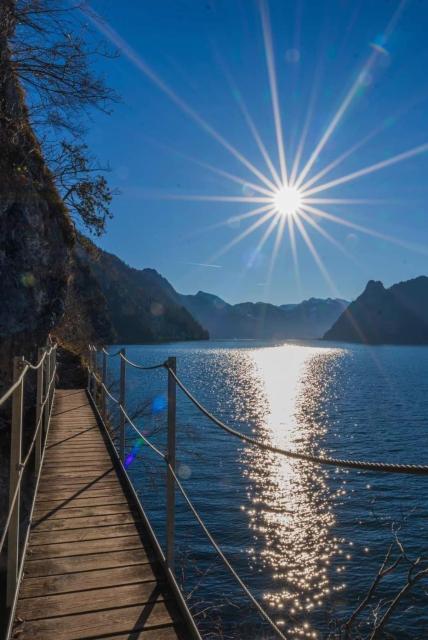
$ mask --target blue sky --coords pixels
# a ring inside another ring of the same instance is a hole
[[[165,195],[215,195],[240,198],[253,191],[211,171],[191,159],[207,163],[252,183],[259,180],[171,98],[171,91],[265,175],[270,173],[239,107],[237,96],[244,102],[276,167],[279,163],[259,5],[252,0],[93,0],[90,4],[119,43],[123,53],[118,59],[98,62],[99,70],[123,98],[110,117],[93,113],[88,143],[97,155],[112,166],[111,183],[122,191],[113,203],[114,218],[100,244],[136,268],[154,267],[182,293],[194,293],[200,289],[214,293],[230,302],[264,300],[279,304],[304,298],[337,295],[352,299],[360,293],[368,279],[381,279],[385,285],[428,273],[427,254],[428,151],[318,194],[324,198],[369,199],[371,203],[323,205],[322,209],[355,225],[371,229],[377,236],[315,216],[316,223],[341,246],[344,252],[309,225],[304,225],[324,267],[317,262],[299,232],[296,236],[298,278],[287,233],[282,240],[273,270],[270,266],[275,240],[275,229],[258,254],[254,253],[266,227],[261,226],[222,256],[215,255],[258,218],[235,219],[256,205],[243,202],[165,200]],[[359,82],[350,104],[313,166],[309,178],[376,129],[376,134],[321,180],[333,180],[428,142],[428,41],[428,3],[423,1],[369,0],[269,0],[269,9],[277,76],[279,102],[288,163],[291,167],[311,103],[313,107],[301,161],[303,167],[351,88]],[[362,68],[375,51],[375,59],[368,72]],[[400,245],[380,236],[392,236]],[[147,73],[155,74],[163,88]]]

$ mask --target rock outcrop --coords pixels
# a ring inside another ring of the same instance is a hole
[[[19,86],[10,57],[8,42],[14,28],[13,10],[14,2],[10,0],[3,0],[0,4],[0,280],[0,387],[10,381],[10,366],[12,355],[21,354],[34,359],[36,346],[44,343],[49,333],[63,314],[67,287],[69,254],[74,240],[73,227],[42,156],[39,145],[30,126],[22,91]]]
[[[428,344],[428,277],[421,276],[414,279],[396,284],[386,290],[380,281],[369,281],[364,291],[347,309],[326,333],[323,339],[327,340],[375,344]]]

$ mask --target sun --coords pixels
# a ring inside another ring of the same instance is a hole
[[[298,211],[302,203],[302,194],[297,188],[290,186],[283,186],[275,192],[273,198],[273,203],[276,212],[283,216],[295,215]]]

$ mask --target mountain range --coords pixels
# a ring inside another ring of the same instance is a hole
[[[352,303],[336,298],[311,298],[302,302],[277,306],[265,302],[230,304],[217,296],[200,290],[196,295],[182,295],[154,269],[134,269],[116,256],[98,248],[81,236],[74,250],[73,273],[66,304],[66,313],[57,334],[73,345],[101,338],[104,342],[135,343],[187,340],[222,339],[316,339],[373,344],[428,344],[428,277],[423,276],[385,288],[381,282],[369,281],[363,293]]]
[[[312,298],[297,304],[285,304],[281,306],[260,302],[248,302],[232,305],[212,294],[200,291],[195,295],[185,295],[178,293],[168,281],[153,269],[135,269],[116,256],[98,248],[88,239],[80,236],[74,251],[72,278],[66,305],[66,313],[57,333],[67,341],[76,344],[95,339],[101,332],[104,342],[139,343],[184,340],[223,339],[283,339],[292,338],[301,339],[320,338],[337,319],[348,304],[346,300]]]
[[[276,339],[306,339],[321,338],[337,319],[348,305],[346,300],[328,298],[324,299],[311,298],[297,304],[285,304],[281,306],[260,302],[255,303],[247,302],[231,305],[217,296],[200,291],[195,295],[180,295],[183,304],[198,322],[208,330],[211,338],[216,339],[244,338],[249,339],[261,338]]]

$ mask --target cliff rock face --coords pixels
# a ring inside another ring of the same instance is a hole
[[[414,279],[396,284],[386,290],[380,281],[369,281],[365,290],[348,308],[325,335],[324,339],[328,340],[377,344],[428,344],[428,277],[422,276]]]
[[[1,345],[0,364],[0,383],[6,384],[10,379],[10,364],[12,355],[22,354],[33,359],[35,347],[45,342],[48,334],[58,321],[63,312],[67,286],[67,268],[70,249],[74,239],[73,230],[66,211],[56,190],[51,176],[43,160],[39,146],[30,127],[22,95],[15,76],[8,48],[8,39],[14,29],[12,0],[2,0],[0,7],[0,298],[0,341]]]
[[[84,245],[78,244],[77,255],[82,264],[86,264],[102,292],[107,304],[107,312],[116,336],[116,341],[120,343],[138,343],[183,340],[194,340],[207,339],[209,335],[183,306],[177,293],[166,279],[152,269],[139,270],[130,267],[117,257],[99,249],[91,250],[87,240]]]
[[[320,338],[347,306],[347,301],[336,299],[318,299],[312,298],[297,304],[278,306],[262,302],[256,303],[249,302],[231,305],[214,295],[200,291],[195,295],[182,295],[181,300],[183,304],[201,324],[207,328],[212,338],[223,339],[237,338],[262,339],[311,339]]]
[[[86,373],[81,359],[86,357],[89,344],[105,345],[114,342],[116,335],[111,322],[106,300],[88,265],[79,256],[75,250],[70,263],[70,275],[65,303],[65,312],[60,322],[53,330],[53,336],[60,347],[58,360],[59,372],[59,386],[65,388],[86,386]]]

